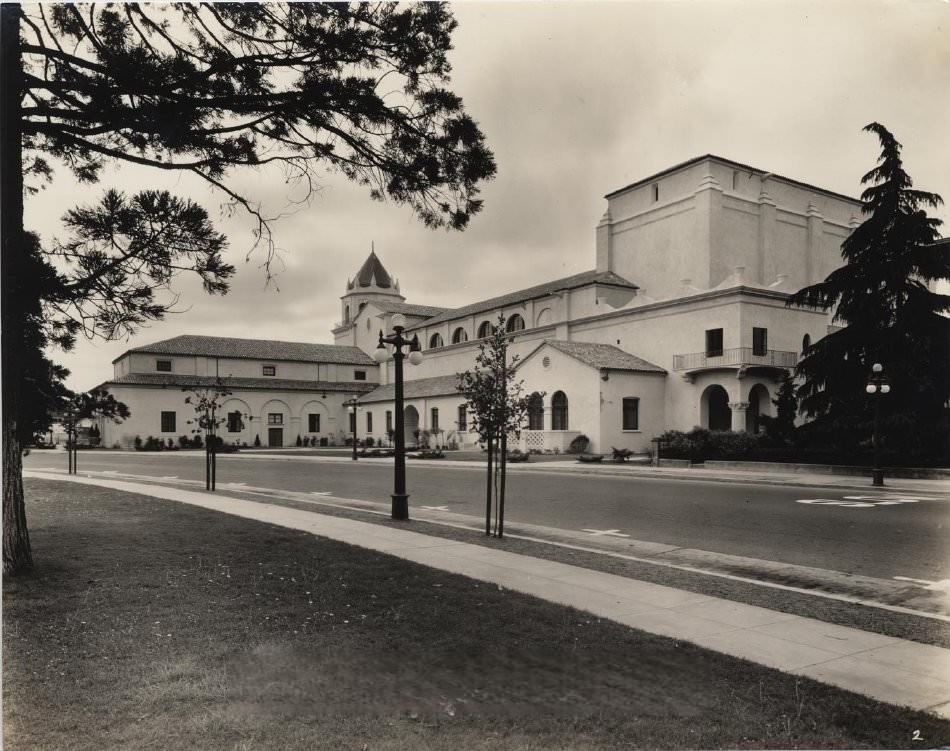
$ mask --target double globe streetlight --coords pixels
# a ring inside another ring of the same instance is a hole
[[[421,347],[416,334],[410,340],[403,335],[405,327],[405,317],[398,313],[393,316],[391,323],[393,333],[385,337],[380,330],[378,347],[373,354],[374,360],[381,364],[387,361],[392,356],[394,360],[395,414],[394,436],[395,450],[394,492],[392,496],[392,519],[397,520],[408,520],[408,495],[406,491],[404,419],[403,360],[406,357],[412,365],[418,365],[422,359]],[[391,355],[386,345],[393,347]],[[407,353],[402,349],[407,347]]]
[[[872,472],[872,486],[884,486],[884,473],[880,465],[880,438],[879,433],[880,411],[880,397],[888,394],[891,390],[888,379],[883,372],[883,366],[879,363],[873,363],[872,368],[872,374],[866,387],[866,393],[872,396],[874,400],[873,435],[872,439],[874,454],[874,464]]]

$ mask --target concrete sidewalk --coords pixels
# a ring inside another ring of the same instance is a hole
[[[485,581],[556,603],[568,605],[640,630],[689,642],[790,673],[805,676],[890,703],[927,711],[950,719],[950,650],[704,595],[478,545],[458,542],[413,532],[410,525],[402,529],[203,492],[130,482],[26,471],[25,476],[100,486],[187,504],[299,530]]]

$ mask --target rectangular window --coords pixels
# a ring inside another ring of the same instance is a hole
[[[431,408],[431,424],[430,426],[431,430],[439,430],[439,412],[438,408]]]
[[[370,412],[366,412],[366,433],[373,433],[373,414]]]
[[[766,356],[768,347],[767,338],[767,329],[765,328],[753,327],[753,356]]]
[[[723,355],[723,328],[706,330],[705,334],[706,338],[706,357],[718,357]]]
[[[156,360],[156,370],[160,372],[172,372],[172,364],[171,360]]]
[[[385,414],[386,428],[387,434],[393,430],[393,411],[387,410]]]
[[[172,411],[161,411],[161,432],[166,433],[172,433],[176,432],[176,412]]]
[[[228,413],[227,418],[227,430],[232,433],[239,432],[243,429],[243,423],[241,413],[238,411]]]
[[[349,433],[356,433],[356,414],[354,410],[349,413]]]
[[[355,370],[354,373],[354,380],[361,381],[366,381],[366,371],[360,370]]]
[[[268,425],[283,425],[283,413],[268,413],[267,422]]]
[[[310,413],[308,416],[308,432],[312,433],[316,433],[320,432],[320,419],[321,415],[319,414]]]
[[[622,399],[622,423],[624,431],[635,431],[639,430],[639,398],[630,397]]]
[[[653,202],[658,202],[659,198],[659,185],[655,183],[652,187],[652,198]]]
[[[262,365],[262,376],[276,376],[276,366],[272,365]]]
[[[458,406],[458,431],[467,431],[467,411],[466,406],[467,405],[463,404]]]

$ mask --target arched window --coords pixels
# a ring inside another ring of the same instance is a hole
[[[348,323],[350,319],[350,312],[349,305],[345,305],[347,306],[344,306],[344,323]]]
[[[543,430],[543,398],[538,392],[534,392],[529,396],[528,405],[528,430]]]
[[[486,320],[481,323],[478,329],[478,338],[482,339],[486,338],[490,336],[492,332],[494,327],[492,326],[491,322]]]
[[[806,333],[803,337],[802,342],[802,355],[806,354],[807,350],[811,346],[811,342],[810,335]]]
[[[552,413],[552,430],[568,430],[568,400],[566,395],[563,391],[558,391],[553,394],[551,403]]]
[[[429,344],[429,349],[439,348],[443,347],[443,339],[439,333],[435,333],[430,337]]]
[[[513,314],[508,320],[506,326],[506,331],[510,333],[511,332],[521,331],[525,329],[525,324],[524,320],[520,314]]]
[[[458,327],[453,333],[452,339],[452,343],[455,344],[466,342],[468,341],[467,333],[464,328]]]

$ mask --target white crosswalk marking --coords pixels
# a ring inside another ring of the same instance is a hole
[[[621,533],[619,529],[613,529],[601,530],[584,528],[580,531],[584,531],[588,533],[592,536],[609,536],[627,538],[631,535]]]

